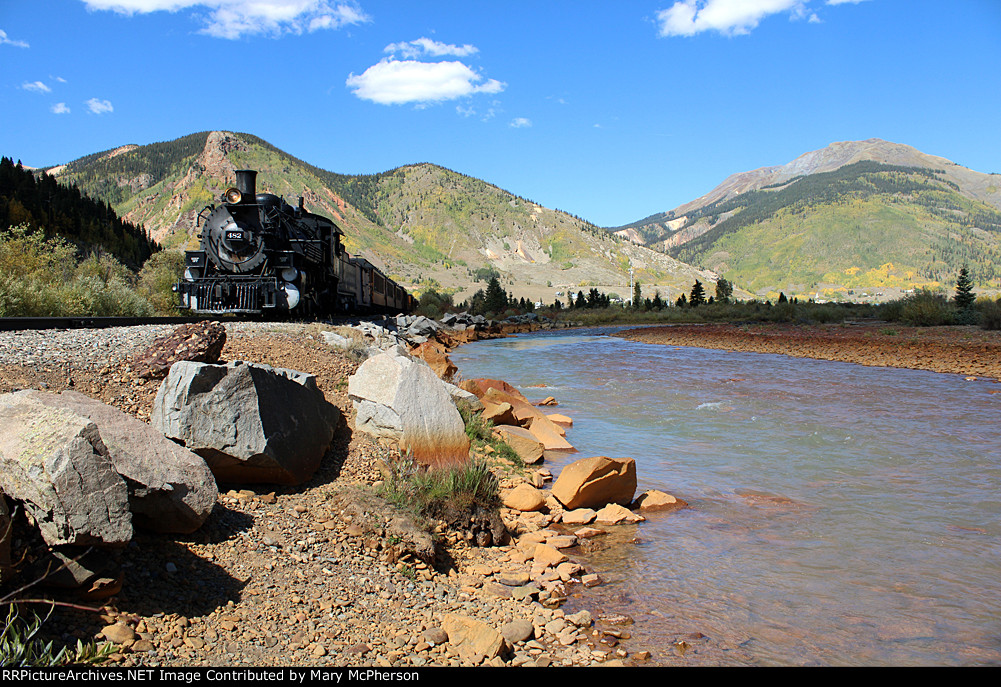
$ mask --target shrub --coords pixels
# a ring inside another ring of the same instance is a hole
[[[103,316],[146,316],[154,314],[154,308],[134,290],[135,275],[109,255],[94,254],[78,262],[73,247],[61,238],[45,238],[43,232],[19,225],[0,233],[0,316],[11,317],[86,315]]]
[[[21,617],[15,604],[11,603],[8,607],[8,613],[3,630],[0,634],[0,663],[5,666],[53,666],[67,662],[66,648],[55,651],[52,640],[45,644],[38,636],[47,617],[43,618],[33,613],[26,619]]]
[[[956,313],[955,308],[944,295],[933,292],[927,289],[922,290],[910,295],[904,299],[900,312],[900,318],[903,322],[915,326],[937,326],[954,324],[956,320]]]
[[[989,330],[1001,330],[1001,296],[998,299],[993,301],[986,299],[977,302],[976,306],[980,313],[980,325],[982,329]]]
[[[161,315],[173,315],[177,313],[177,297],[173,290],[174,284],[180,280],[183,275],[184,267],[184,257],[181,252],[164,250],[153,254],[143,265],[139,273],[138,291],[152,306]]]
[[[99,646],[93,641],[85,643],[78,639],[75,648],[64,646],[57,651],[52,640],[45,642],[41,635],[42,627],[51,614],[54,606],[49,606],[49,613],[44,617],[39,616],[37,612],[31,611],[27,618],[21,616],[16,602],[8,602],[8,612],[0,637],[0,666],[19,666],[44,667],[71,664],[98,664],[107,660],[116,650],[112,643],[106,642]]]
[[[419,304],[415,311],[415,314],[422,315],[431,319],[438,320],[453,307],[453,299],[451,294],[442,294],[433,289],[423,292],[419,300]]]

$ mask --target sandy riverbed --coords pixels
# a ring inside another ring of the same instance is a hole
[[[646,327],[621,331],[616,336],[639,342],[681,346],[690,346],[746,352],[769,353],[878,366],[907,368],[1001,380],[1001,332],[984,330],[970,326],[920,328],[868,322],[855,324],[817,325],[755,324],[747,325],[715,324]]]

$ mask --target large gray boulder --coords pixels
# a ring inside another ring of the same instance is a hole
[[[157,393],[150,424],[166,436],[179,442],[205,459],[219,482],[301,484],[315,472],[327,450],[341,419],[339,410],[326,401],[316,384],[315,376],[291,370],[236,361],[223,365],[182,362],[174,364]]]
[[[37,391],[18,391],[50,407],[64,408],[96,423],[115,470],[125,478],[129,493],[129,501],[134,524],[154,531],[166,533],[189,533],[198,529],[210,514],[218,496],[216,480],[204,459],[170,440],[149,425],[115,408],[79,393],[70,391],[54,394]]]
[[[106,447],[94,422],[69,410],[48,406],[22,392],[0,396],[0,491],[22,503],[26,513],[36,524],[45,542],[51,546],[68,544],[117,546],[127,544],[132,536],[132,523],[125,480],[115,470]]]
[[[401,451],[410,455],[420,464],[434,466],[463,464],[469,461],[469,440],[465,433],[464,423],[444,384],[427,365],[402,357],[381,353],[364,362],[349,380],[348,391],[356,410],[356,429],[378,437],[388,437],[399,441]]]

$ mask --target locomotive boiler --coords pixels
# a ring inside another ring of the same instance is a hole
[[[199,314],[218,314],[231,313],[265,315],[276,319],[289,318],[328,317],[339,313],[406,312],[413,301],[407,292],[364,258],[350,256],[342,244],[343,231],[329,218],[305,211],[303,197],[294,208],[282,198],[270,193],[257,193],[255,170],[236,170],[236,187],[227,189],[219,206],[207,206],[199,215],[199,250],[185,252],[185,276],[174,288],[180,294],[181,306]]]

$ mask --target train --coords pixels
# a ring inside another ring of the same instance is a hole
[[[219,205],[209,205],[198,214],[200,249],[185,252],[183,279],[173,286],[180,297],[180,307],[197,314],[231,314],[256,315],[277,319],[327,318],[338,315],[378,313],[406,313],[414,309],[416,302],[412,295],[363,257],[350,255],[343,246],[343,231],[329,218],[306,211],[302,196],[295,208],[273,193],[257,193],[256,170],[236,170],[236,186],[226,189]]]

